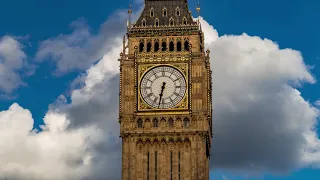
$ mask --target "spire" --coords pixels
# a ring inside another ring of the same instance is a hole
[[[132,10],[132,6],[130,3],[128,10],[128,20],[127,25],[128,31],[131,27],[131,18]]]
[[[201,10],[200,6],[200,2],[198,1],[196,10],[198,13],[198,24],[200,28],[201,31],[202,27],[201,29],[200,19],[200,12]]]
[[[198,1],[196,10],[198,13],[198,23],[200,20],[200,13],[201,9],[200,6],[200,2]]]
[[[191,13],[189,12],[188,5],[188,1],[186,0],[145,0],[145,6],[143,11],[133,27],[163,27],[167,26],[169,27],[173,26],[190,25],[194,25],[198,24],[193,20]]]

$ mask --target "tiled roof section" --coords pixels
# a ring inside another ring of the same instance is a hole
[[[187,25],[195,24],[197,22],[194,22],[191,13],[188,8],[188,5],[187,0],[145,0],[145,6],[139,18],[136,22],[134,26],[134,27],[149,26],[154,26],[156,25],[156,21],[158,18],[159,22],[159,26],[169,26],[170,24],[170,19],[174,19],[174,26],[180,25],[184,25],[184,24],[183,20],[186,19]],[[179,9],[179,16],[177,13],[177,9]],[[166,16],[164,13],[165,9],[166,11]],[[151,14],[152,9],[153,10],[153,14]],[[145,22],[144,24],[142,23]]]

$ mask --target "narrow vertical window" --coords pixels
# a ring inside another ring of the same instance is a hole
[[[174,26],[174,19],[172,18],[170,18],[169,23],[170,26]]]
[[[140,118],[137,123],[138,127],[138,128],[142,128],[143,124],[143,122]]]
[[[190,119],[186,118],[184,120],[184,127],[187,128],[189,127],[189,120]]]
[[[173,119],[171,117],[169,120],[169,127],[172,128],[174,123]]]
[[[147,156],[147,180],[150,180],[149,176],[150,178],[149,174],[150,175],[149,171],[150,171],[149,167],[150,169],[150,154],[148,151]]]
[[[181,180],[181,171],[180,158],[180,150],[178,153],[178,179]]]
[[[182,49],[182,45],[180,41],[178,41],[177,44],[177,51],[181,51]]]
[[[185,51],[189,51],[189,42],[186,40],[184,44],[184,49]]]
[[[167,17],[167,9],[165,7],[163,10],[163,16],[166,17]]]
[[[176,9],[176,16],[180,16],[180,8],[178,6]]]
[[[187,20],[184,16],[183,21],[183,25],[187,25]]]
[[[172,40],[169,45],[169,51],[174,51],[174,44]]]
[[[148,42],[147,45],[147,52],[150,52],[151,50],[152,45],[151,42]]]
[[[150,11],[150,17],[154,17],[154,10],[153,7]]]
[[[156,177],[158,177],[158,173],[157,168],[158,170],[157,165],[158,161],[157,160],[158,153],[159,152],[155,151],[155,180],[159,179]]]
[[[154,51],[157,52],[159,51],[159,43],[157,42],[155,42],[154,47]]]
[[[139,47],[139,52],[143,52],[144,50],[144,43],[142,42],[140,42]]]
[[[155,22],[155,26],[158,27],[159,25],[159,19],[156,19]]]
[[[158,120],[156,119],[153,120],[153,125],[154,127],[158,127]]]
[[[170,180],[173,180],[173,153],[171,150],[170,155]]]
[[[146,25],[146,20],[144,18],[142,21],[142,26],[145,27]]]
[[[167,46],[166,42],[162,42],[162,51],[167,51]]]

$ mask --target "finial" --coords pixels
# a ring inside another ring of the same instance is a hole
[[[130,4],[128,8],[128,21],[127,25],[128,31],[130,29],[131,25],[131,19],[132,9],[132,5]]]
[[[133,5],[129,4],[128,13],[129,15],[132,14],[132,6]]]
[[[200,2],[198,0],[196,11],[197,9],[198,15],[198,22],[200,22],[200,10],[201,10],[200,6]]]

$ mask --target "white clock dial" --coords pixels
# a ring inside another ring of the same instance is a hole
[[[157,66],[146,73],[143,77],[140,84],[141,94],[144,101],[150,106],[154,108],[166,109],[175,107],[184,97],[186,93],[186,81],[184,77],[180,71],[173,67],[169,66]]]

